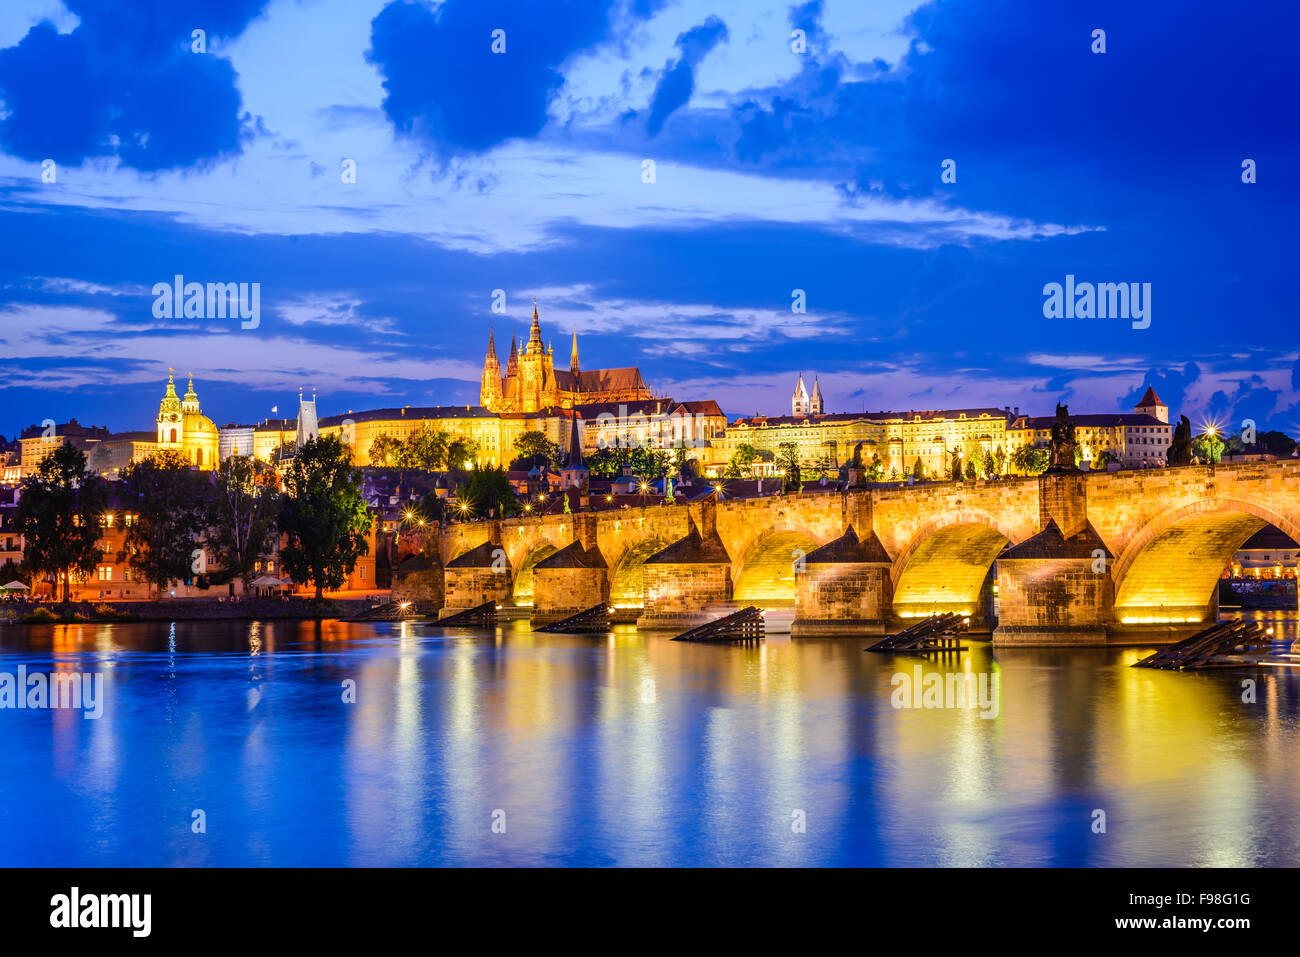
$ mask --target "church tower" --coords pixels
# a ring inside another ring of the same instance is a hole
[[[792,398],[792,415],[797,416],[808,415],[810,404],[810,399],[800,372]]]
[[[572,344],[570,360],[570,371],[576,378],[579,374],[579,357],[576,333],[575,329],[572,338]]]
[[[823,397],[820,389],[819,380],[815,377],[814,389],[810,401],[810,411],[812,415],[819,415],[823,414]]]
[[[1168,424],[1169,420],[1169,407],[1159,399],[1153,388],[1149,386],[1136,408],[1136,413],[1151,415],[1163,423]]]
[[[481,380],[480,399],[480,405],[492,411],[497,411],[501,408],[502,392],[502,374],[494,343],[494,333],[490,329],[489,342]]]
[[[159,451],[182,451],[184,441],[182,415],[182,403],[176,392],[174,384],[174,369],[169,369],[169,376],[164,397],[161,402],[157,419],[157,441]]]

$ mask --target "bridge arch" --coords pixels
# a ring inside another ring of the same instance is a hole
[[[640,541],[627,547],[612,567],[610,582],[610,603],[622,607],[639,607],[643,605],[644,597],[644,563],[648,558],[669,546],[671,542],[659,537],[652,537]]]
[[[995,559],[1006,545],[1015,541],[1015,531],[997,519],[981,512],[955,511],[942,516],[921,528],[894,562],[891,571],[894,613],[901,617],[915,617],[942,612],[974,614],[980,606],[982,589]]]
[[[513,597],[516,604],[527,605],[532,603],[534,593],[533,589],[534,579],[533,572],[537,563],[553,554],[558,550],[555,545],[547,541],[541,541],[532,546],[519,563],[514,579]]]
[[[796,596],[795,562],[817,548],[820,544],[809,530],[792,526],[784,526],[766,530],[751,543],[738,563],[733,588],[733,600],[740,604],[775,605],[794,604]]]
[[[1252,535],[1270,523],[1300,543],[1300,526],[1293,519],[1245,499],[1206,498],[1166,510],[1142,527],[1123,548],[1111,568],[1115,588],[1114,617],[1119,624],[1199,622],[1207,616],[1218,578],[1233,555]]]

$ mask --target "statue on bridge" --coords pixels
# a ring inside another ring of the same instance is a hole
[[[854,448],[852,459],[846,470],[846,479],[849,487],[865,487],[867,473],[862,461],[862,454],[863,442],[859,441]]]
[[[1049,471],[1077,471],[1078,446],[1075,427],[1068,414],[1068,405],[1064,405],[1056,404],[1055,421],[1052,426],[1049,446],[1050,454]]]
[[[1172,434],[1170,446],[1166,454],[1167,464],[1171,466],[1175,466],[1192,464],[1193,453],[1192,444],[1192,430],[1190,421],[1186,415],[1182,415]]]

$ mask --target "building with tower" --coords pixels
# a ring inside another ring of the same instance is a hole
[[[577,336],[573,333],[568,369],[555,369],[553,348],[543,344],[537,307],[535,300],[528,342],[520,349],[513,334],[507,364],[503,375],[496,352],[494,336],[491,332],[481,380],[480,405],[494,413],[507,414],[531,414],[550,409],[568,409],[596,403],[641,401],[652,398],[651,391],[636,367],[583,370],[580,365]]]
[[[219,441],[218,430],[212,420],[203,415],[193,383],[193,376],[189,377],[187,392],[182,398],[177,396],[174,384],[174,370],[170,369],[164,396],[160,403],[157,419],[157,451],[180,453],[191,465],[200,469],[209,470],[216,468],[219,458]]]

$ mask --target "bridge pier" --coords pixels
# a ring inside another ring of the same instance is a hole
[[[890,575],[891,559],[868,525],[865,541],[859,539],[851,523],[841,537],[807,554],[796,572],[796,616],[791,625],[791,637],[884,634],[891,607],[892,589]]]
[[[730,558],[711,520],[712,510],[705,510],[701,516],[707,527],[702,531],[693,517],[686,536],[646,560],[643,567],[645,587],[644,606],[636,627],[645,630],[685,630],[719,617],[718,610],[729,611],[733,595],[732,566]]]
[[[1001,553],[997,559],[998,623],[993,635],[993,645],[1105,645],[1113,614],[1114,592],[1110,572],[1113,556],[1087,518],[1086,478],[1083,473],[1067,470],[1047,471],[1039,479],[1040,532]]]
[[[595,516],[587,513],[574,514],[574,540],[568,545],[538,562],[533,569],[533,608],[529,623],[534,626],[552,623],[608,601],[610,596],[610,578],[608,566],[597,545]]]
[[[392,590],[392,600],[397,603],[409,602],[415,612],[426,614],[436,614],[444,606],[444,571],[436,550],[429,553],[412,555],[400,563],[394,571]]]
[[[492,539],[451,560],[444,568],[444,605],[438,616],[443,617],[473,608],[490,601],[501,603],[510,601],[513,593],[513,577],[506,553],[500,542],[499,531],[494,528]]]

